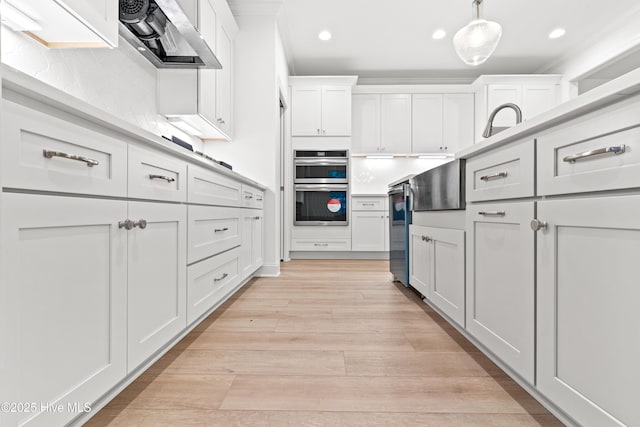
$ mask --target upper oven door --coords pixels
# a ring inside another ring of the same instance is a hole
[[[347,185],[312,185],[295,185],[295,225],[348,225],[348,208],[349,194]]]
[[[348,183],[348,159],[344,158],[295,158],[295,184],[302,184],[309,183],[326,184]]]

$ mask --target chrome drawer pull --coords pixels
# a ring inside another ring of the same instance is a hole
[[[86,163],[88,167],[92,167],[98,165],[99,165],[99,161],[84,157],[56,151],[44,149],[43,152],[44,157],[47,158],[59,157],[82,162]]]
[[[169,183],[175,182],[175,178],[170,177],[161,175],[154,174],[150,174],[149,177],[150,180],[159,179],[167,181]]]
[[[369,206],[373,207],[376,205],[373,203],[362,203],[362,206]]]
[[[121,230],[123,228],[126,230],[132,230],[134,227],[134,223],[132,220],[128,219],[121,221],[119,221],[118,226]]]
[[[488,211],[482,211],[477,213],[480,215],[485,216],[496,216],[503,217],[507,214],[506,213],[505,211],[492,211],[494,212]]]
[[[591,157],[605,154],[609,153],[613,153],[617,155],[625,153],[626,149],[626,145],[607,147],[595,150],[585,152],[569,156],[563,158],[563,161],[572,164],[579,160],[585,159]]]
[[[245,195],[245,199],[248,200],[253,199],[253,196],[249,195]]]
[[[530,222],[530,226],[532,230],[537,232],[538,231],[542,230],[547,229],[548,225],[547,222],[538,220],[539,219],[535,219]]]
[[[230,229],[227,227],[225,227],[221,229],[214,229],[214,231],[215,233],[228,231]]]
[[[262,197],[255,199],[260,202],[264,200],[263,199]]]
[[[147,221],[143,219],[138,220],[133,222],[133,227],[138,227],[141,229],[145,229],[147,226]]]
[[[494,173],[496,174],[482,176],[480,179],[484,181],[488,181],[492,179],[505,178],[509,175],[508,174],[507,172],[501,172],[497,173]]]
[[[256,220],[260,220],[262,218],[260,216],[256,216],[252,219]]]
[[[422,241],[429,242],[433,240],[430,237],[426,236],[421,236]]]
[[[228,274],[226,273],[223,274],[223,275],[218,278],[214,278],[214,282],[218,282],[224,280],[227,276],[228,278]]]
[[[319,243],[315,243],[314,246],[317,247],[328,247],[328,244],[326,243],[321,244]]]

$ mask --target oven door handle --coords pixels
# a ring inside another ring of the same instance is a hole
[[[326,192],[337,191],[348,191],[348,185],[334,185],[312,184],[306,185],[295,185],[295,191],[322,191]]]
[[[303,159],[297,158],[299,159],[295,159],[295,166],[301,165],[324,166],[339,166],[343,165],[346,166],[348,162],[348,159],[325,159],[327,158],[319,159]]]

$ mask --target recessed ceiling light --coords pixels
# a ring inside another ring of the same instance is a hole
[[[559,28],[555,29],[550,33],[548,37],[551,39],[556,39],[561,37],[565,35],[566,31],[564,28]]]
[[[331,39],[332,37],[331,33],[327,30],[322,30],[318,35],[319,39],[325,41],[327,41]]]
[[[436,40],[438,40],[443,39],[446,35],[446,31],[442,29],[438,29],[432,34],[432,38]]]

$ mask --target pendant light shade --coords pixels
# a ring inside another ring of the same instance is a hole
[[[459,30],[455,35],[453,39],[454,48],[459,57],[468,65],[476,66],[485,62],[494,52],[502,36],[502,29],[501,25],[495,22],[487,21],[480,18],[480,5],[483,0],[474,0],[473,4],[476,8],[476,19],[472,20],[469,24]]]

